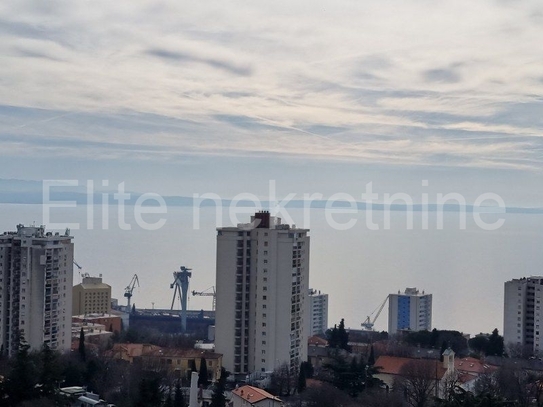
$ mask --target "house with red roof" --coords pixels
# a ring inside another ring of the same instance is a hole
[[[497,367],[485,364],[484,361],[470,357],[466,358],[455,358],[455,352],[448,348],[443,354],[443,361],[436,359],[427,359],[386,356],[380,356],[376,361],[375,366],[380,372],[374,376],[383,381],[389,388],[393,387],[395,381],[405,377],[408,369],[416,364],[419,366],[418,372],[430,380],[434,380],[437,387],[435,390],[436,394],[441,394],[447,382],[455,381],[461,387],[467,391],[473,391],[476,382],[482,374],[493,374],[497,369]]]
[[[269,393],[262,389],[253,386],[245,385],[232,391],[232,407],[283,407],[284,405],[281,399]]]

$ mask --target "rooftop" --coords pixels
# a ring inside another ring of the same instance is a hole
[[[236,395],[246,401],[253,403],[257,403],[263,400],[269,399],[280,402],[282,401],[279,398],[269,393],[262,389],[247,385],[246,385],[232,391],[232,393]]]

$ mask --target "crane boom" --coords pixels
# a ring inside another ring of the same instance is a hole
[[[193,290],[192,293],[193,296],[209,296],[213,297],[212,308],[213,311],[215,311],[216,305],[216,293],[215,288],[213,285],[205,290],[200,292]],[[212,289],[212,293],[207,291],[211,289]]]
[[[372,313],[372,314],[367,317],[365,321],[361,324],[365,329],[369,330],[373,330],[376,321],[380,315],[383,309],[389,298],[389,294],[387,296],[380,306],[375,310]],[[372,321],[371,319],[371,315],[373,315],[377,310],[377,312],[374,317]]]
[[[136,285],[136,283],[139,288],[140,286],[139,280],[137,274],[134,274],[129,284],[125,289],[124,297],[128,298],[127,299],[127,311],[130,312],[131,300],[132,294],[134,289]]]

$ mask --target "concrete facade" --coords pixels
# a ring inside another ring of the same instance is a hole
[[[421,293],[415,288],[406,288],[405,293],[390,294],[388,299],[389,303],[389,309],[388,332],[391,336],[401,331],[411,331],[432,330],[432,294]]]
[[[322,334],[328,329],[328,295],[312,289],[309,290],[310,306],[310,331],[309,335],[312,336]]]
[[[504,283],[504,331],[503,329],[504,343],[507,345],[513,344],[528,349],[535,354],[539,355],[543,349],[543,320],[542,316],[541,303],[543,292],[543,277],[539,276],[516,279]]]
[[[6,232],[0,236],[0,341],[6,351],[12,355],[17,351],[20,333],[32,349],[39,350],[46,342],[53,350],[68,351],[71,345],[71,318],[73,274],[73,256],[74,246],[68,229],[64,235],[45,233],[45,227],[27,227],[18,224],[16,232]]]
[[[93,277],[87,276],[82,278],[82,283],[74,286],[72,298],[73,299],[72,308],[73,315],[80,315],[101,313],[108,314],[111,310],[111,286],[103,283],[101,277]]]
[[[281,224],[280,219],[271,217],[268,212],[261,212],[252,217],[252,223],[217,229],[217,262],[216,285],[217,300],[215,337],[216,351],[223,354],[223,363],[226,369],[236,374],[271,371],[285,363],[297,368],[302,361],[307,360],[307,340],[309,336],[309,252],[310,240],[307,230]]]

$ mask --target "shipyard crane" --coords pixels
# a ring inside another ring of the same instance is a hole
[[[376,321],[380,315],[383,309],[389,298],[388,294],[387,296],[380,306],[369,315],[366,319],[361,325],[363,328],[369,331],[373,331],[374,326]],[[375,315],[372,320],[371,318],[371,314],[372,315],[375,314]]]
[[[212,286],[201,292],[193,291],[192,290],[192,295],[195,296],[211,296],[213,297],[212,306],[212,311],[215,311],[216,307],[216,295],[215,286]],[[208,292],[211,288],[212,292]]]
[[[171,308],[172,311],[173,309],[176,298],[179,298],[181,307],[181,329],[182,333],[186,333],[187,323],[187,297],[189,282],[189,278],[192,276],[191,269],[184,266],[181,266],[179,271],[173,273],[174,278],[174,282],[170,286],[174,291]]]
[[[124,297],[128,298],[127,299],[127,312],[131,312],[131,299],[133,291],[137,283],[138,288],[139,286],[140,288],[139,280],[137,274],[134,274],[129,284],[125,289]]]

